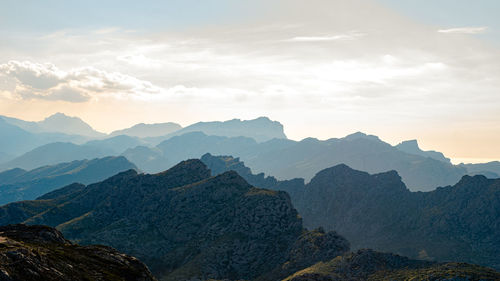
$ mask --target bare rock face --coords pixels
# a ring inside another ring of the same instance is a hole
[[[135,258],[121,253],[109,247],[103,246],[80,246],[67,241],[60,232],[53,228],[45,226],[28,226],[20,224],[0,227],[0,280],[4,281],[67,280],[111,280],[150,281],[156,280],[146,266]]]

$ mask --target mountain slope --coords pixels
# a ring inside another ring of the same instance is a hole
[[[77,281],[92,280],[134,280],[141,281],[156,280],[145,265],[133,257],[122,254],[111,248],[103,246],[80,246],[72,243],[64,238],[60,232],[50,227],[42,226],[8,225],[0,227],[0,280],[11,281],[22,280],[26,281],[45,280],[73,280]]]
[[[253,279],[269,274],[279,279],[318,261],[332,258],[347,251],[350,243],[335,233],[307,232],[302,229],[302,224],[286,193],[255,188],[250,185],[233,171],[214,177],[200,160],[189,160],[179,164],[165,172],[153,175],[138,174],[132,170],[118,174],[102,182],[85,187],[72,185],[43,196],[41,200],[11,203],[0,208],[0,223],[5,224],[23,221],[30,224],[44,224],[57,227],[68,238],[83,244],[101,244],[108,245],[138,257],[149,265],[155,274],[165,280],[188,280],[195,277],[204,280],[211,278],[244,279]],[[324,249],[316,245],[330,245]]]
[[[406,187],[397,173],[393,171],[373,175],[352,169],[345,165],[339,165],[320,171],[306,186],[301,178],[291,181],[278,181],[274,178],[255,175],[239,160],[228,156],[214,156],[207,154],[201,159],[216,175],[233,169],[252,184],[275,190],[289,191],[293,203],[304,220],[304,225],[309,228],[322,226],[328,229],[337,231],[351,242],[354,248],[374,248],[378,250],[394,252],[415,258],[470,262],[500,268],[500,260],[496,253],[500,251],[500,228],[497,222],[500,215],[500,180],[489,180],[482,176],[471,177],[466,176],[454,186],[441,187],[431,192],[410,192]]]
[[[167,135],[179,130],[183,128],[180,125],[176,123],[169,122],[167,123],[147,124],[141,123],[125,129],[113,131],[110,135],[111,136],[125,135],[142,138],[153,137],[158,137]]]
[[[119,172],[130,169],[136,169],[135,165],[131,163],[124,157],[108,157],[98,159],[74,161],[67,163],[62,163],[50,166],[45,166],[29,171],[22,170],[17,168],[0,173],[0,204],[2,205],[11,202],[25,200],[32,200],[46,193],[75,182],[86,184],[97,182],[105,179]]]
[[[86,145],[78,145],[71,143],[57,142],[40,146],[24,154],[1,165],[0,166],[0,170],[15,168],[20,168],[29,170],[38,167],[48,165],[52,165],[63,162],[69,162],[74,160],[78,160],[98,158],[113,155],[113,151],[106,150],[99,147]]]
[[[500,273],[490,269],[478,266],[460,263],[438,263],[425,261],[411,260],[407,258],[392,254],[375,252],[371,250],[361,250],[355,253],[351,253],[334,259],[327,262],[321,262],[298,272],[283,280],[286,281],[319,281],[350,280],[354,281],[407,280],[459,280],[463,281],[484,280],[500,280]]]

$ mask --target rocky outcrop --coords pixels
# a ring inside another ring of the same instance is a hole
[[[121,253],[109,247],[101,246],[80,246],[72,243],[64,238],[60,232],[52,228],[44,226],[9,225],[0,227],[0,280],[11,281],[24,281],[55,280],[59,281],[70,280],[118,280],[141,281],[156,280],[146,266],[135,258]]]
[[[413,260],[393,254],[376,252],[372,250],[359,250],[361,251],[340,256],[327,262],[322,262],[298,272],[283,280],[286,281],[333,281],[350,280],[354,281],[397,280],[447,280],[451,281],[500,280],[500,273],[488,268],[462,263],[441,263]]]

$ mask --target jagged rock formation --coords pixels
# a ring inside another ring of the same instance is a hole
[[[250,185],[235,172],[227,172],[212,178],[210,172],[200,160],[189,160],[181,163],[165,172],[153,175],[138,174],[132,170],[121,173],[102,182],[86,186],[75,184],[45,195],[40,200],[11,203],[0,208],[0,224],[23,222],[30,224],[44,224],[57,227],[67,238],[82,244],[102,244],[111,246],[123,252],[136,256],[148,264],[154,273],[163,280],[218,279],[256,279],[272,272],[272,276],[279,279],[318,261],[330,259],[347,251],[350,247],[346,240],[334,233],[325,233],[320,230],[309,233],[302,228],[302,221],[291,204],[289,196],[284,192],[256,188]]]
[[[156,280],[146,266],[134,257],[122,254],[109,247],[101,246],[80,246],[72,243],[64,238],[60,232],[52,228],[44,226],[8,225],[0,227],[0,280],[11,281],[24,281],[55,280],[59,281],[72,280],[78,281],[91,280],[118,280],[141,281]]]
[[[500,280],[500,273],[490,269],[473,265],[461,263],[438,263],[425,261],[413,260],[393,254],[385,253],[380,253],[370,250],[359,250],[361,251],[340,256],[327,262],[321,262],[298,272],[283,280],[286,281],[333,281],[350,280],[354,281],[407,280],[447,280],[451,281]]]
[[[18,168],[0,172],[0,205],[16,201],[27,200],[32,200],[46,193],[72,183],[78,182],[84,184],[88,184],[100,181],[125,170],[134,169],[138,169],[124,157],[106,157],[97,159],[76,161],[49,166],[44,166],[28,171]]]
[[[292,202],[303,218],[305,227],[313,228],[322,226],[329,230],[335,230],[347,238],[356,249],[370,247],[378,250],[394,252],[415,258],[449,261],[460,261],[486,265],[500,269],[500,258],[496,253],[500,252],[500,228],[498,221],[500,214],[500,180],[490,180],[482,176],[464,176],[460,182],[453,186],[442,187],[430,192],[412,192],[408,190],[398,174],[394,171],[373,175],[352,169],[345,165],[339,165],[320,171],[306,186],[303,182],[277,181],[272,177],[266,178],[262,175],[255,175],[236,158],[225,156],[213,156],[207,154],[201,158],[209,167],[218,173],[234,169],[250,182],[265,185],[268,189],[291,191]]]

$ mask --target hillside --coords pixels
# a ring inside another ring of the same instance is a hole
[[[27,200],[32,200],[46,193],[75,182],[86,184],[97,182],[105,179],[120,172],[131,169],[138,169],[124,157],[107,157],[90,160],[82,160],[41,167],[28,171],[17,168],[5,171],[0,173],[0,205],[16,201]]]
[[[351,253],[338,257],[327,262],[320,262],[306,269],[300,271],[283,280],[286,281],[333,281],[348,280],[355,281],[410,280],[458,280],[462,281],[489,280],[500,280],[500,274],[490,269],[474,265],[459,263],[438,263],[425,261],[413,260],[393,254],[375,252],[371,250],[361,250],[355,253]]]
[[[500,228],[497,222],[500,215],[500,180],[491,180],[481,176],[465,176],[454,186],[441,187],[431,192],[412,192],[408,190],[398,174],[394,171],[372,175],[352,169],[345,165],[338,165],[321,171],[306,185],[301,178],[290,181],[279,181],[272,177],[261,175],[255,175],[238,159],[227,156],[214,156],[207,154],[201,158],[215,174],[231,170],[235,170],[248,181],[257,186],[264,186],[270,189],[287,191],[291,196],[292,202],[304,220],[304,225],[309,228],[322,227],[337,231],[351,242],[354,249],[367,248],[398,253],[409,257],[445,261],[458,261],[480,264],[500,269],[500,260],[497,254],[500,250]]]
[[[322,260],[330,259],[349,250],[349,243],[343,238],[332,232],[326,233],[320,230],[308,232],[302,228],[302,222],[286,193],[255,188],[250,185],[235,172],[228,172],[212,178],[210,172],[200,160],[185,161],[166,171],[155,175],[138,174],[132,170],[121,173],[102,182],[86,186],[72,185],[43,196],[40,200],[11,203],[0,208],[0,224],[23,222],[30,224],[44,224],[56,227],[68,238],[82,244],[104,244],[137,257],[144,261],[161,280],[188,280],[195,277],[205,280],[210,278],[234,280],[264,278],[261,280],[276,280]],[[320,248],[314,245],[329,245]]]
[[[56,281],[75,280],[73,281],[102,280],[152,281],[156,280],[145,265],[135,258],[118,252],[111,248],[103,246],[80,246],[65,239],[60,232],[50,227],[42,226],[8,225],[0,227],[0,280],[11,281],[37,281],[41,280]]]
[[[124,135],[142,138],[153,137],[158,137],[167,135],[179,130],[183,128],[177,123],[168,122],[168,123],[145,124],[143,123],[137,124],[129,128],[113,131],[110,135],[111,137],[115,136]]]

